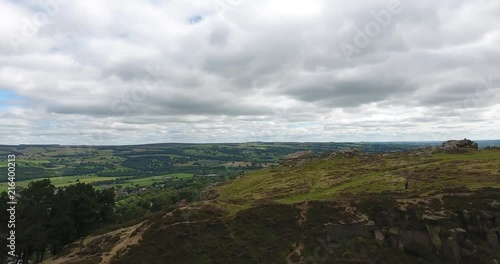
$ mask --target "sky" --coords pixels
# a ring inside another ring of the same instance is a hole
[[[500,0],[421,0],[417,1],[377,0],[342,1],[334,0],[131,0],[113,1],[91,0],[1,0],[0,8],[0,144],[67,144],[92,145],[179,142],[321,141],[330,142],[361,141],[434,141],[453,139],[499,139],[500,123]]]

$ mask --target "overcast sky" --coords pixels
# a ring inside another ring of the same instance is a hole
[[[45,143],[98,145],[103,144],[132,144],[162,142],[326,141],[382,141],[443,140],[455,138],[500,139],[500,0],[439,0],[399,1],[373,0],[348,1],[316,0],[129,0],[113,1],[91,0],[0,0],[0,144]]]

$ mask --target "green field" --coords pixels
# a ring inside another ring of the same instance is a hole
[[[194,175],[186,173],[177,173],[173,174],[168,174],[164,175],[141,178],[137,178],[127,181],[123,183],[119,183],[122,187],[135,186],[150,186],[154,182],[158,182],[169,179],[185,179],[190,178]],[[118,177],[108,177],[86,176],[64,176],[62,177],[53,177],[49,178],[53,184],[57,187],[61,187],[77,183],[77,179],[81,183],[90,183],[114,180]],[[22,181],[16,182],[16,186],[20,186],[26,188],[32,180]],[[8,187],[8,183],[2,182],[0,185],[0,191],[6,191]]]
[[[127,187],[140,186],[149,186],[153,183],[156,182],[160,182],[169,179],[183,179],[192,178],[193,176],[192,174],[182,173],[177,173],[173,174],[169,174],[157,176],[148,177],[142,178],[138,178],[127,181],[123,183],[115,184],[119,185],[123,188]]]
[[[108,177],[86,176],[64,176],[62,177],[53,177],[49,178],[53,184],[57,187],[67,186],[68,185],[77,183],[77,180],[82,183],[91,183],[95,182],[113,180],[117,178],[115,177]],[[20,186],[24,188],[26,188],[31,181],[32,183],[32,180],[25,180],[27,181],[22,181],[16,182],[16,186]],[[4,182],[0,183],[0,192],[2,191],[6,191],[8,187],[8,183]],[[40,180],[42,179],[38,179],[36,180]]]

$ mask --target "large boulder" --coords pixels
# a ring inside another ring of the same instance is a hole
[[[316,154],[312,151],[299,151],[301,152],[296,152],[288,155],[284,157],[280,165],[292,167],[302,165],[316,157]]]
[[[445,150],[462,149],[478,149],[478,144],[466,138],[462,140],[450,140],[443,143],[441,148]]]

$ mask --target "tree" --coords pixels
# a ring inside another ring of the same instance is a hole
[[[50,215],[53,208],[55,186],[51,184],[50,180],[45,179],[40,181],[36,181],[29,183],[28,188],[24,189],[19,200],[19,228],[15,228],[19,231],[18,243],[17,245],[21,250],[18,251],[22,256],[23,263],[27,263],[31,255],[35,252],[37,256],[36,262],[43,260],[43,254],[48,243],[49,234],[48,229],[50,221]]]
[[[7,206],[7,202],[10,201],[7,192],[3,191],[0,195],[0,209],[2,213],[0,215],[0,223],[2,223],[0,226],[0,233],[3,234],[7,234],[8,232],[8,227],[6,223],[9,221],[9,214],[5,213],[8,208]],[[0,248],[0,259],[4,260],[7,259],[8,248],[4,246],[3,246],[1,247]]]
[[[103,224],[113,222],[115,221],[114,208],[115,203],[114,199],[115,197],[114,188],[109,188],[111,189],[106,189],[100,192],[98,190],[97,195],[97,199],[99,206],[99,211],[100,223]]]
[[[113,189],[97,191],[89,184],[79,183],[62,188],[55,188],[48,179],[32,182],[23,191],[19,200],[19,223],[17,241],[18,254],[22,257],[22,262],[27,263],[35,252],[37,263],[43,260],[45,249],[49,248],[54,255],[65,245],[85,235],[89,234],[92,230],[114,221],[114,193]],[[0,200],[4,203],[7,194],[0,194]]]

